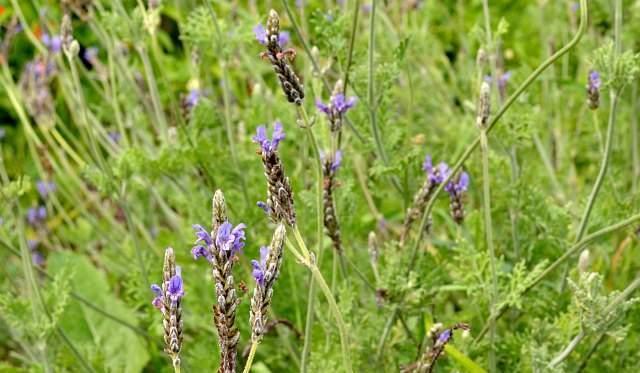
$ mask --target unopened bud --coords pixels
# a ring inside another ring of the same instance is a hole
[[[481,86],[477,112],[476,123],[478,127],[485,130],[489,121],[490,111],[490,103],[491,99],[490,94],[490,86],[488,82],[484,81]]]
[[[579,257],[578,264],[578,269],[583,273],[588,271],[590,263],[590,253],[589,249],[584,249],[581,253]]]

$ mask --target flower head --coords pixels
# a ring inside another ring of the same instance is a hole
[[[330,101],[326,104],[320,101],[316,101],[316,105],[317,109],[326,114],[330,119],[334,116],[337,117],[341,117],[350,109],[355,106],[356,102],[356,98],[354,97],[345,98],[345,97],[342,93],[338,93],[331,96]]]
[[[200,225],[195,224],[193,227],[195,231],[197,239],[195,243],[196,245],[192,248],[191,252],[195,260],[202,257],[210,261],[212,260],[210,250],[207,248],[214,243],[209,233]]]
[[[469,182],[469,176],[466,172],[462,172],[456,181],[450,181],[444,188],[450,195],[454,196],[458,196],[467,190]]]
[[[218,249],[227,252],[231,256],[240,251],[244,247],[246,238],[244,230],[246,226],[243,224],[239,224],[234,227],[227,221],[222,224],[218,229],[215,242]]]
[[[162,289],[159,285],[155,284],[152,284],[150,288],[152,292],[153,292],[155,296],[153,300],[152,301],[152,305],[156,308],[160,310],[162,310],[164,299],[163,301],[163,296]]]
[[[46,220],[47,214],[46,208],[44,206],[40,206],[38,207],[33,207],[28,209],[27,212],[26,217],[29,224],[33,226],[37,225],[44,222]]]
[[[266,30],[262,24],[257,24],[253,29],[254,34],[257,41],[261,44],[266,46],[268,42],[267,34]],[[285,31],[281,31],[278,35],[278,43],[281,48],[287,45],[290,39],[290,34]]]
[[[42,42],[48,50],[52,53],[59,53],[62,47],[62,38],[58,35],[54,35],[52,36],[46,33],[43,33],[41,37]]]
[[[181,275],[181,267],[177,266],[176,269],[176,274],[172,277],[167,285],[167,295],[172,302],[175,303],[181,300],[184,295],[183,282]]]
[[[595,70],[590,70],[588,75],[587,92],[587,99],[588,105],[590,109],[594,110],[598,108],[600,103],[600,96],[601,78],[599,72]]]
[[[600,74],[598,71],[594,70],[590,70],[588,77],[588,87],[590,90],[593,89],[598,90],[601,86],[601,81]]]
[[[260,249],[260,261],[252,260],[251,262],[253,269],[252,274],[257,283],[261,286],[264,286],[265,277],[266,269],[266,263],[269,253],[269,247],[262,246]]]
[[[427,172],[427,176],[431,183],[436,185],[442,183],[449,173],[449,168],[447,164],[443,162],[439,163],[437,167],[433,167],[432,162],[431,156],[427,155],[423,164],[423,171]]]
[[[36,188],[38,192],[42,199],[46,199],[50,193],[54,192],[56,189],[56,184],[53,182],[49,181],[39,180],[36,184]]]
[[[274,125],[274,129],[272,135],[272,139],[267,138],[266,126],[259,126],[257,129],[257,134],[252,139],[256,144],[260,145],[263,152],[268,153],[275,152],[277,149],[280,142],[285,139],[285,135],[282,124],[280,122],[276,121]]]
[[[439,335],[437,341],[438,344],[444,344],[448,343],[452,336],[452,330],[450,329],[446,329],[441,333]]]

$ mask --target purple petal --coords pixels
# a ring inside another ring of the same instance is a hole
[[[432,159],[430,155],[426,155],[423,164],[423,170],[428,173],[431,173],[433,169],[432,163]]]
[[[261,208],[265,213],[265,214],[270,215],[271,211],[270,207],[264,202],[262,201],[258,201],[257,204],[257,206]]]
[[[159,297],[162,296],[162,288],[157,284],[152,284],[150,287],[151,291],[157,296]]]
[[[281,31],[278,36],[278,43],[281,48],[283,48],[288,44],[290,40],[290,36],[289,32],[283,31]]]
[[[333,172],[337,171],[341,164],[342,160],[342,152],[341,150],[337,150],[335,154],[334,159],[331,166],[331,171]]]
[[[253,29],[254,34],[256,39],[260,44],[265,45],[267,44],[267,38],[266,31],[262,24],[257,24]]]
[[[316,108],[320,111],[326,114],[326,115],[330,115],[331,113],[329,106],[323,103],[319,100],[316,100]]]
[[[163,306],[163,298],[160,296],[156,296],[152,301],[152,305],[156,308],[160,310],[162,310]]]
[[[437,342],[440,344],[444,344],[448,343],[451,338],[452,334],[452,330],[450,329],[445,329],[438,337],[438,338]]]

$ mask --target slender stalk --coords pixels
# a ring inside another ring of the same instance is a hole
[[[323,276],[317,266],[314,258],[313,258],[304,241],[297,226],[294,226],[292,230],[299,249],[301,254],[296,255],[301,258],[304,265],[308,267],[321,290],[325,296],[329,304],[329,307],[335,319],[339,331],[341,344],[343,362],[346,372],[352,372],[352,367],[350,357],[348,335],[346,329],[346,325],[333,295]]]
[[[610,94],[610,108],[607,132],[606,135],[604,153],[599,173],[593,187],[583,214],[580,223],[576,237],[576,241],[578,241],[583,237],[588,225],[589,218],[608,169],[610,159],[616,116],[617,106],[619,99],[618,91],[612,90]]]
[[[483,181],[483,200],[484,220],[485,236],[487,249],[489,254],[491,277],[491,292],[489,309],[491,314],[497,303],[498,290],[495,249],[493,243],[493,234],[491,212],[490,177],[489,162],[489,146],[486,131],[481,128],[481,147],[482,159]],[[495,340],[496,336],[495,321],[490,324],[489,372],[496,372]]]
[[[243,373],[249,373],[251,369],[252,365],[255,355],[258,345],[258,343],[254,342],[252,342],[250,350],[245,366],[243,370]]]
[[[590,243],[605,235],[623,228],[640,221],[640,213],[639,213],[624,220],[604,228],[598,231],[585,236],[582,240],[572,246],[561,256],[551,264],[542,272],[525,288],[521,294],[523,295],[539,284],[542,280],[573,255]],[[487,331],[488,331],[490,322],[499,319],[506,311],[508,307],[502,307],[489,317],[483,328],[478,334],[474,340],[474,343],[480,341]]]
[[[606,336],[606,333],[602,332],[596,341],[591,347],[583,359],[580,365],[576,371],[576,373],[581,373],[586,367],[591,357],[599,346],[604,340]]]
[[[583,330],[581,330],[578,335],[575,336],[570,342],[549,364],[549,368],[554,368],[566,359],[570,354],[586,336]]]
[[[317,219],[316,223],[317,229],[318,255],[318,263],[321,259],[323,250],[323,191],[323,168],[320,156],[318,142],[313,133],[312,126],[307,113],[303,106],[298,106],[298,113],[302,121],[310,143],[312,147],[313,157],[316,164],[316,177],[317,181],[316,188],[316,199]],[[306,372],[308,361],[308,357],[311,346],[311,335],[314,319],[313,309],[316,296],[316,290],[315,283],[310,279],[307,306],[307,312],[305,324],[305,338],[303,344],[303,349],[301,355],[301,371]]]
[[[352,59],[358,22],[358,18],[360,9],[360,0],[355,0],[353,6],[353,11],[354,13],[350,38],[349,43],[347,62],[345,70],[343,89],[343,93],[346,97],[347,87],[349,83],[350,71],[352,63]]]
[[[631,106],[632,113],[631,116],[631,149],[633,166],[632,181],[632,193],[637,196],[637,193],[640,181],[640,133],[637,110],[638,104],[638,84],[637,82],[632,85]]]

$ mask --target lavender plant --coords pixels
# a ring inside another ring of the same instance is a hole
[[[169,356],[176,370],[263,371],[293,372],[406,371],[514,372],[543,371],[633,371],[638,364],[638,257],[638,156],[638,13],[631,2],[525,2],[515,7],[505,0],[482,1],[477,4],[410,1],[330,1],[212,2],[121,1],[8,2],[0,2],[0,239],[0,279],[0,371],[163,371]],[[202,203],[212,190],[224,190],[229,205],[216,193],[212,223],[195,226],[197,244],[164,252],[168,244],[190,242],[189,224],[206,220]],[[149,298],[150,275],[163,256],[173,258]],[[272,239],[269,246],[244,245],[246,228],[230,218],[250,225],[252,236]],[[198,262],[184,260],[190,255],[208,262],[211,273]]]

